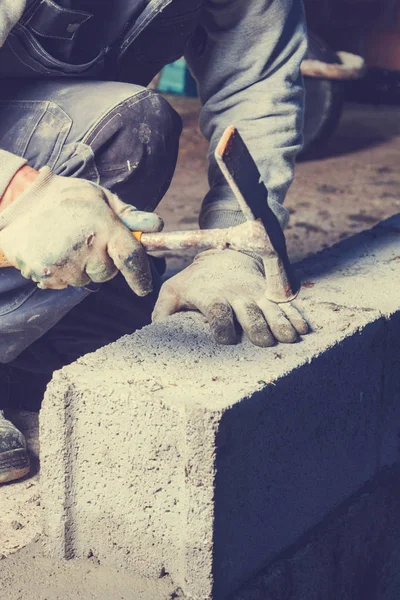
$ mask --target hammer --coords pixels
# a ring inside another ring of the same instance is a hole
[[[208,249],[229,249],[256,254],[262,259],[266,280],[265,296],[271,301],[280,303],[289,301],[295,298],[299,290],[299,286],[296,281],[288,258],[284,234],[276,217],[268,205],[268,192],[263,182],[257,167],[236,127],[229,127],[224,133],[215,151],[216,160],[226,180],[234,194],[246,219],[244,223],[234,227],[219,229],[150,233],[132,232],[147,252],[162,251],[178,251],[192,249],[200,251]],[[0,251],[0,268],[11,266],[4,254]]]

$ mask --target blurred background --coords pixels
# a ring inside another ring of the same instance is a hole
[[[308,21],[310,28],[320,35],[336,50],[346,50],[364,56],[368,66],[386,69],[400,70],[400,4],[398,0],[305,0]]]
[[[286,202],[291,214],[291,221],[286,233],[291,257],[295,261],[367,228],[400,211],[400,0],[304,0],[310,34],[310,49],[304,68],[306,91],[305,146],[298,162],[295,179]],[[200,105],[196,95],[196,86],[182,59],[163,70],[152,84],[164,93],[182,116],[184,124],[179,161],[175,179],[160,208],[169,229],[188,229],[196,226],[200,203],[207,190],[207,145],[198,128]],[[173,270],[189,263],[190,257],[169,256],[169,267]]]

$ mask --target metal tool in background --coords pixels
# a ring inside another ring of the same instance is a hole
[[[225,229],[219,229],[150,233],[133,232],[134,236],[139,240],[147,252],[162,251],[179,251],[193,249],[200,251],[208,249],[228,249],[253,253],[261,257],[263,261],[266,279],[265,297],[275,302],[286,302],[291,300],[297,295],[299,287],[296,281],[288,258],[284,234],[277,219],[268,204],[268,192],[263,182],[257,167],[239,133],[235,127],[229,127],[222,137],[215,152],[217,162],[227,182],[231,188],[238,202],[246,220],[243,224]],[[0,249],[0,268],[11,266]]]

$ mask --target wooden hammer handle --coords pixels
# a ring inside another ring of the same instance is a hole
[[[194,250],[199,252],[210,248],[221,249],[230,249],[257,253],[270,256],[275,254],[267,237],[262,223],[257,221],[247,221],[237,226],[224,229],[216,229],[185,231],[150,233],[132,232],[133,236],[139,241],[147,252],[164,251],[174,251]],[[12,266],[0,249],[0,268]]]

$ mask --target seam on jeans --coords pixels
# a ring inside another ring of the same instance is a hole
[[[89,159],[93,159],[89,163],[85,163],[85,172],[84,179],[91,181],[100,185],[100,177],[95,160],[95,155],[90,145],[86,144],[82,141],[78,141],[75,146],[75,150],[70,158],[76,157],[74,156],[80,157],[84,162],[87,155]]]
[[[11,302],[4,307],[0,308],[0,317],[4,316],[16,310],[21,307],[24,303],[38,291],[36,284],[30,289],[26,290],[20,294]]]
[[[91,141],[91,143],[94,143],[98,137],[107,126],[109,126],[112,121],[119,116],[121,117],[122,116],[121,113],[117,112],[118,113],[114,113],[110,118],[105,121],[104,122],[102,126]],[[99,125],[101,122],[100,120]]]
[[[45,35],[36,30],[33,26],[28,23],[30,29],[37,34],[37,35],[41,37],[45,37],[47,39],[54,39],[66,41],[73,41],[78,31],[78,30],[70,37],[65,37],[53,35]],[[87,21],[83,21],[82,24],[85,22]]]
[[[126,105],[127,108],[129,108],[135,104],[136,104],[136,97],[137,95],[128,98],[121,103],[124,107]],[[160,94],[153,90],[149,90],[147,89],[143,91],[146,92],[146,93],[144,97],[148,97],[153,95],[157,95],[160,96]]]
[[[126,165],[124,166],[120,166],[104,168],[103,167],[102,172],[107,173],[112,173],[125,172],[126,170]],[[135,168],[133,167],[131,168],[132,172],[133,172]]]
[[[104,121],[100,130],[96,134],[90,143],[93,143],[104,129],[111,121],[117,115],[112,113],[122,107],[128,102],[133,101],[127,105],[129,108],[133,106],[151,95],[153,93],[149,90],[145,89],[130,97],[120,102],[107,111],[103,116],[99,118],[97,122],[92,126],[82,139],[82,142],[87,143],[87,141],[90,136],[100,124]]]
[[[61,123],[61,127],[59,130],[53,146],[53,150],[50,155],[48,161],[48,165],[53,170],[59,158],[63,148],[63,143],[66,139],[70,131],[72,124],[72,120],[70,116],[55,102],[49,101],[48,103],[49,105],[46,111],[50,113],[54,117]],[[63,121],[54,109],[54,108],[62,112],[65,116],[67,120]],[[62,135],[63,136],[63,140],[60,144],[59,141]],[[56,149],[58,144],[58,150]],[[51,165],[49,164],[51,160]]]
[[[29,6],[26,8],[21,18],[20,22],[23,24],[27,22],[31,17],[31,14],[36,11],[42,0],[36,0],[36,2],[34,2]]]
[[[21,152],[22,156],[25,156],[27,148],[39,124],[43,118],[47,111],[47,105],[46,107],[40,115],[39,113],[36,119],[35,118],[35,123],[30,124],[29,131],[27,127],[25,140],[24,144],[23,149]]]
[[[96,67],[100,59],[104,57],[105,52],[104,48],[98,56],[88,63],[81,65],[74,65],[60,61],[55,60],[52,56],[46,53],[34,36],[29,32],[35,42],[34,46],[31,39],[28,40],[33,50],[43,59],[53,63],[52,70],[39,62],[37,57],[33,57],[27,54],[35,66],[26,61],[14,49],[11,42],[13,38],[19,41],[14,32],[10,32],[8,37],[6,43],[12,52],[18,60],[29,69],[40,74],[53,75],[67,77],[78,77],[82,76],[91,69]],[[14,31],[20,30],[23,33],[29,31],[18,24],[14,27]],[[36,68],[36,62],[39,68]]]
[[[80,15],[85,16],[85,19],[79,24],[79,28],[69,36],[58,36],[54,35],[44,34],[37,30],[31,23],[32,20],[35,16],[42,2],[37,6],[34,12],[28,19],[23,22],[27,26],[38,35],[50,39],[57,39],[64,40],[73,41],[80,27],[91,18],[93,17],[93,13],[88,13],[90,12],[74,9],[66,9],[56,4],[50,0],[45,0],[48,5],[50,5],[57,10],[62,13],[67,13],[72,19],[75,15],[80,16]]]
[[[0,106],[18,106],[23,105],[29,107],[29,106],[36,107],[36,105],[44,104],[48,105],[50,101],[41,100],[35,101],[17,100],[19,101],[11,100],[4,100],[4,101],[0,99]],[[47,110],[47,105],[46,108]]]
[[[11,43],[11,39],[12,33],[10,33],[9,37],[6,42],[6,43],[11,50],[12,52],[18,60],[19,61],[29,69],[40,74],[46,74],[50,75],[54,74],[54,72],[41,65],[41,69],[38,69],[33,66],[25,61],[19,54],[15,51]]]
[[[61,70],[64,76],[80,74],[83,73],[92,67],[96,65],[100,57],[104,56],[104,49],[93,59],[87,63],[79,64],[75,65],[67,62],[58,60],[48,53],[45,49],[26,27],[22,27],[17,25],[16,26],[24,37],[26,42],[29,44],[31,49],[39,55],[39,57],[51,63],[53,68]],[[33,61],[35,59],[31,57]]]
[[[93,14],[86,11],[84,11],[76,9],[67,9],[56,4],[51,0],[44,0],[46,3],[50,5],[57,10],[58,10],[62,13],[66,13],[72,15],[76,14],[80,15],[84,15],[88,17],[89,18],[93,16]]]
[[[56,102],[43,100],[37,101],[4,101],[0,100],[0,108],[5,107],[22,107],[38,109],[39,107],[43,107],[43,111],[38,117],[34,126],[28,128],[26,137],[21,140],[23,149],[22,154],[24,156],[28,145],[38,126],[48,112],[61,124],[53,143],[53,147],[49,157],[47,163],[50,168],[53,168],[59,158],[62,151],[62,144],[59,144],[60,137],[63,136],[66,138],[71,128],[72,122],[71,118]],[[65,116],[65,120],[61,118],[57,111],[61,112]]]
[[[0,108],[14,107],[19,108],[22,104],[24,107],[37,109],[43,104],[43,111],[36,120],[36,124],[34,127],[30,128],[25,131],[25,135],[20,139],[20,143],[21,151],[18,147],[18,153],[22,156],[24,156],[26,151],[27,146],[38,124],[43,117],[47,110],[48,106],[48,101],[0,101]]]
[[[203,4],[193,9],[183,12],[183,13],[170,16],[166,16],[161,14],[160,22],[156,21],[152,24],[154,26],[153,29],[159,31],[167,29],[171,26],[176,25],[180,25],[188,20],[190,20],[198,13],[203,9]]]
[[[164,10],[170,3],[171,5],[172,0],[155,0],[154,8],[148,5],[143,12],[147,11],[148,9],[148,13],[142,21],[136,27],[134,26],[129,36],[125,39],[121,45],[119,52],[121,56],[125,53],[125,51],[131,44],[142,32],[147,26],[155,18],[157,14]]]

